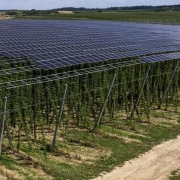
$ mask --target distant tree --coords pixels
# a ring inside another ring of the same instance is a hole
[[[37,14],[37,10],[35,9],[33,9],[29,12],[33,15]]]
[[[28,15],[26,16],[31,15],[35,15],[48,14],[58,14],[58,10],[53,9],[55,10],[39,10],[33,9],[29,11],[23,11],[22,14],[24,15]]]
[[[12,10],[8,10],[8,12],[7,10],[5,14],[8,15],[16,15],[18,13],[16,11]]]

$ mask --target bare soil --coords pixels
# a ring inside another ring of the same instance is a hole
[[[5,14],[0,14],[0,20],[3,20],[10,19],[14,18],[14,16],[4,15]]]
[[[156,146],[151,150],[148,152],[140,156],[125,163],[122,167],[118,167],[113,170],[112,172],[108,173],[102,173],[102,175],[94,179],[95,180],[167,180],[172,171],[177,170],[180,166],[180,136],[178,136],[177,139],[172,140],[165,142],[160,145]]]
[[[72,11],[58,11],[58,13],[63,14],[74,14],[74,12]]]
[[[1,175],[0,174],[0,179],[3,180],[7,180],[7,178]]]

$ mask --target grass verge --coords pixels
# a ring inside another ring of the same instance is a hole
[[[80,127],[76,127],[72,124],[70,124],[68,129],[58,139],[58,143],[55,149],[52,151],[49,147],[52,138],[52,134],[48,133],[45,138],[47,143],[42,147],[36,142],[32,142],[31,147],[25,142],[27,141],[22,142],[19,152],[9,150],[8,146],[7,139],[4,139],[3,146],[3,153],[0,162],[0,174],[10,179],[23,179],[28,180],[35,179],[39,180],[43,179],[66,180],[64,179],[73,180],[82,180],[94,178],[104,171],[109,172],[116,166],[122,166],[126,160],[127,161],[149,150],[154,146],[164,141],[177,137],[180,132],[180,123],[178,122],[179,116],[175,111],[165,111],[153,110],[150,122],[143,121],[139,122],[134,121],[133,123],[120,117],[115,117],[113,121],[103,124],[96,134],[91,134],[86,128]],[[107,120],[107,117],[103,118]]]

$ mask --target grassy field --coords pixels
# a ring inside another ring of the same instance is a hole
[[[104,20],[123,21],[137,22],[154,23],[176,24],[179,24],[180,22],[180,12],[178,11],[171,11],[159,12],[139,11],[130,11],[126,12],[101,12],[103,13],[95,12],[79,12],[72,14],[59,14],[31,16],[18,16],[15,18],[20,19],[87,19]]]
[[[123,165],[124,162],[133,158],[147,151],[156,145],[162,142],[176,137],[180,132],[180,115],[170,107],[168,111],[152,109],[150,122],[139,122],[139,120],[133,122],[123,119],[123,114],[116,116],[113,122],[110,120],[108,125],[102,125],[100,130],[95,134],[89,133],[86,128],[80,127],[74,129],[72,124],[70,125],[72,128],[68,128],[67,132],[61,132],[56,149],[52,152],[48,147],[48,143],[46,150],[39,146],[38,141],[31,144],[32,150],[26,142],[22,143],[19,152],[9,150],[7,139],[4,139],[3,148],[3,154],[0,163],[0,174],[14,180],[18,180],[22,179],[31,180],[37,179],[38,180],[44,179],[65,180],[65,179],[72,180],[81,180],[90,179],[96,176],[103,171],[108,172],[118,165]],[[51,140],[49,133],[45,140]],[[107,121],[108,117],[106,117]]]

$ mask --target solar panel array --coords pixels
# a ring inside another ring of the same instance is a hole
[[[157,58],[155,56],[150,57],[149,55],[174,52],[180,51],[180,26],[164,25],[141,24],[121,22],[99,21],[86,21],[56,20],[2,20],[0,23],[0,54],[1,54],[9,58],[26,57],[31,58],[34,62],[35,66],[45,69],[50,69],[88,63],[93,63],[115,59],[134,57],[139,57],[146,62],[152,62],[151,58],[156,58],[154,61],[159,61],[163,59],[173,58],[175,56],[157,56]],[[176,58],[180,58],[179,54],[176,54]],[[14,63],[18,62],[18,59],[13,61]],[[9,63],[7,61],[3,63]]]

